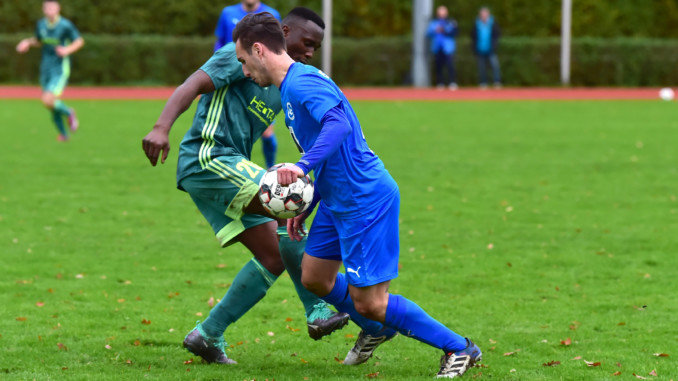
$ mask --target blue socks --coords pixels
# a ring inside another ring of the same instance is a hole
[[[380,332],[384,327],[381,323],[365,318],[356,311],[352,300],[348,291],[348,283],[344,274],[338,272],[336,279],[335,284],[331,292],[327,295],[321,298],[327,302],[335,306],[338,311],[348,313],[353,321],[359,326],[368,334],[374,336],[383,336],[386,332]],[[391,329],[387,330],[391,331],[385,334],[393,334]]]
[[[272,167],[275,163],[276,154],[277,150],[277,140],[275,136],[276,135],[272,135],[268,137],[261,136],[262,143],[263,153],[267,167],[268,168]]]
[[[384,324],[368,319],[357,313],[354,306],[348,290],[348,284],[344,274],[338,273],[332,292],[321,298],[336,307],[338,311],[348,313],[353,321],[368,334],[374,336],[391,335],[395,329],[404,335],[414,338],[422,342],[443,350],[447,352],[455,352],[467,348],[467,340],[428,315],[423,309],[413,302],[400,295],[389,294],[387,309]]]
[[[400,295],[389,294],[389,298],[385,320],[385,324],[396,329],[402,334],[408,336],[435,347],[442,349],[446,352],[455,352],[463,349],[467,347],[467,340],[428,315],[423,309],[413,302]]]

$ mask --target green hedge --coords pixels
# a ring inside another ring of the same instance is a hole
[[[237,0],[220,1],[208,0],[116,0],[112,1],[64,0],[62,4],[63,14],[74,21],[84,34],[130,34],[193,35],[212,36],[221,9],[226,5],[237,3]],[[678,2],[674,0],[574,0],[573,5],[573,36],[615,37],[620,36],[635,37],[678,38]],[[468,34],[480,6],[487,5],[492,9],[505,35],[543,37],[560,35],[561,0],[435,0],[436,5],[443,4],[448,6],[452,15],[459,23],[462,35]],[[336,36],[363,37],[405,35],[411,33],[411,22],[412,0],[334,0],[334,32]],[[0,4],[0,33],[30,32],[41,15],[41,0],[2,0]],[[306,6],[320,12],[322,0],[264,0],[283,14],[296,6]]]
[[[165,85],[177,85],[210,57],[212,45],[212,38],[148,36],[103,36],[85,35],[86,46],[74,56],[71,83],[101,85],[147,84]],[[572,49],[572,84],[590,86],[665,86],[678,84],[678,41],[651,39],[586,39],[575,39]],[[334,38],[333,51],[333,78],[342,85],[402,85],[408,83],[411,57],[411,41],[409,37],[379,37],[367,39]],[[505,85],[513,86],[544,86],[557,85],[559,80],[559,39],[553,38],[508,37],[501,40],[499,55]],[[35,50],[24,56],[15,53],[14,47],[22,35],[0,35],[0,83],[37,83],[39,59],[39,51]],[[469,47],[469,39],[463,38],[458,41],[457,65],[459,84],[464,85],[476,84],[476,63]]]

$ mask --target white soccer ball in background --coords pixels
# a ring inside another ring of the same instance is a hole
[[[307,176],[300,178],[294,183],[287,186],[281,186],[278,182],[277,170],[285,166],[294,165],[290,163],[282,163],[274,166],[267,170],[260,182],[259,198],[265,209],[275,217],[285,219],[294,217],[307,210],[313,200],[314,188],[310,178]]]
[[[659,96],[662,100],[666,101],[670,101],[674,99],[675,97],[675,93],[673,89],[669,88],[662,88],[659,92]]]

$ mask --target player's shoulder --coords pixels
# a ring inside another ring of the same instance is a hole
[[[214,55],[227,56],[235,56],[235,43],[233,42],[229,42],[217,50],[214,54]]]
[[[294,67],[291,76],[287,82],[285,91],[296,96],[294,97],[304,98],[307,96],[313,96],[318,94],[318,92],[324,92],[335,87],[333,81],[321,70],[312,66],[299,63],[294,65]]]

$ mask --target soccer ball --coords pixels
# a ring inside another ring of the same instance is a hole
[[[285,219],[294,217],[302,213],[307,210],[313,200],[314,188],[310,178],[307,176],[300,178],[294,183],[287,186],[282,186],[278,184],[277,173],[277,169],[294,164],[286,163],[282,163],[274,166],[267,170],[259,184],[259,198],[265,209],[275,217]]]
[[[666,101],[670,101],[674,99],[675,95],[675,93],[673,89],[669,88],[662,88],[659,92],[659,96],[662,100]]]

